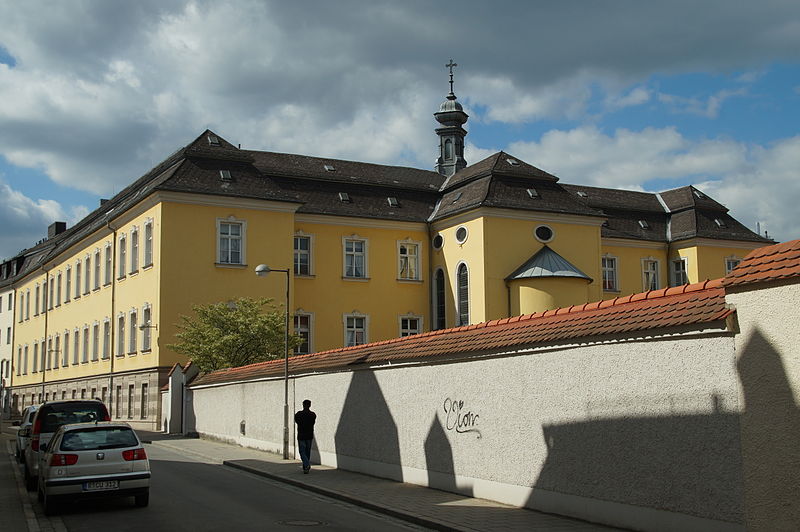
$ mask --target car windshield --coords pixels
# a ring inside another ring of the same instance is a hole
[[[92,422],[104,420],[106,415],[106,411],[104,405],[98,402],[78,404],[72,403],[51,405],[41,410],[39,416],[44,415],[41,430],[42,433],[49,433],[54,432],[61,426],[65,424],[87,422]]]
[[[62,439],[60,450],[65,451],[75,451],[108,449],[130,447],[138,446],[138,440],[132,429],[125,427],[93,427],[88,429],[75,430],[67,432]]]

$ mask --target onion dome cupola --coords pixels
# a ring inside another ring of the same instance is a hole
[[[436,163],[435,169],[439,174],[450,177],[461,169],[465,168],[467,164],[464,158],[464,139],[467,132],[462,126],[468,121],[468,115],[464,112],[453,91],[453,68],[458,65],[451,60],[446,66],[450,72],[450,91],[445,101],[441,104],[438,112],[434,113],[434,117],[442,125],[435,130],[440,139],[440,151]]]

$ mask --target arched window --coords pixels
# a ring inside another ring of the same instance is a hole
[[[435,276],[435,285],[434,304],[435,316],[434,329],[437,330],[446,328],[445,299],[445,279],[443,269],[437,269]]]
[[[445,140],[444,149],[444,154],[445,160],[452,160],[453,158],[453,147],[452,142],[449,138]]]
[[[457,291],[458,313],[458,326],[469,324],[469,300],[468,273],[466,265],[463,263],[458,266],[457,275]]]

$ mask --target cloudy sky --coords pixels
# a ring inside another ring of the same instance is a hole
[[[747,2],[723,0],[653,2],[629,1],[586,2],[504,1],[301,1],[66,0],[55,2],[0,0],[0,257],[9,257],[45,236],[47,226],[57,219],[73,223],[208,127],[241,147],[431,168],[438,149],[432,114],[448,91],[447,61],[456,60],[455,91],[469,114],[467,161],[473,163],[501,148],[560,177],[563,182],[656,191],[692,183],[731,208],[732,214],[754,230],[758,222],[776,240],[800,239],[800,111],[800,4],[796,0]]]

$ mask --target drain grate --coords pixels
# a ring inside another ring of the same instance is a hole
[[[325,525],[325,523],[320,521],[312,520],[285,520],[283,521],[279,521],[277,524],[288,526],[308,527],[313,526],[318,526]]]

